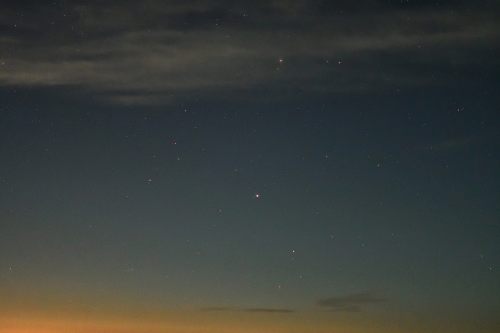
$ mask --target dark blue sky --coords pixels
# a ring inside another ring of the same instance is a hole
[[[0,291],[21,307],[46,298],[56,308],[75,298],[87,306],[120,302],[170,309],[187,307],[218,312],[240,310],[292,316],[304,312],[343,312],[362,318],[443,315],[457,322],[466,317],[486,331],[498,326],[500,250],[499,72],[495,2],[428,1],[417,4],[386,1],[345,2],[301,1],[258,2],[252,5],[239,2],[117,2],[39,2],[8,3],[0,17],[0,253]]]

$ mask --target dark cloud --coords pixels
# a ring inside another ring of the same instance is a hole
[[[266,308],[248,308],[243,310],[246,312],[263,313],[291,313],[295,312],[294,310],[290,309],[284,309]]]
[[[315,95],[386,91],[404,87],[431,86],[438,87],[453,84],[458,78],[465,81],[474,70],[490,75],[498,60],[492,51],[492,42],[500,37],[499,23],[489,9],[492,5],[463,10],[460,2],[442,1],[440,6],[422,5],[416,9],[389,1],[336,2],[316,1],[259,1],[251,3],[228,1],[167,1],[143,1],[100,2],[90,1],[56,2],[51,5],[29,2],[20,9],[11,1],[0,14],[0,86],[35,87],[68,87],[118,104],[167,104],[187,96],[218,98],[244,96],[251,91],[266,91],[274,98],[293,96],[306,92]]]
[[[326,298],[318,300],[317,305],[324,308],[328,309],[332,311],[345,312],[360,312],[363,306],[373,304],[381,303],[386,301],[386,299],[374,295],[370,293],[356,293],[342,296],[338,296]]]
[[[356,293],[342,296],[338,296],[321,299],[317,301],[317,306],[336,312],[361,312],[364,306],[384,302],[387,300],[370,293]],[[253,308],[231,307],[206,307],[199,310],[206,312],[239,312],[280,314],[295,313],[295,309],[283,308],[273,308],[261,307]]]
[[[236,309],[237,308],[225,307],[205,307],[200,309],[200,310],[206,312],[220,312],[231,311],[235,311]]]
[[[295,312],[296,311],[292,309],[278,308],[249,308],[227,307],[205,307],[207,308],[202,308],[201,311],[214,312],[240,312],[261,313],[282,314]]]

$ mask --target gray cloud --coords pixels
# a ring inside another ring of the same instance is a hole
[[[207,308],[202,308],[201,311],[214,312],[241,312],[260,313],[281,314],[292,313],[296,311],[292,309],[280,308],[248,308],[228,307],[205,307]]]
[[[295,312],[294,310],[290,309],[284,309],[266,308],[248,308],[243,310],[246,312],[263,313],[291,313]]]
[[[377,1],[366,1],[367,11],[338,11],[343,5],[348,9],[352,7],[341,1],[339,7],[328,7],[321,1],[288,1],[276,0],[245,7],[243,3],[220,1],[169,2],[147,1],[139,5],[135,2],[110,2],[104,5],[92,2],[78,2],[46,13],[49,18],[53,17],[56,28],[34,16],[16,20],[7,11],[0,16],[0,22],[12,28],[0,37],[0,86],[57,87],[72,87],[84,94],[91,94],[110,102],[129,105],[168,104],[184,96],[237,97],[252,91],[271,91],[276,98],[305,91],[313,94],[344,93],[387,90],[395,87],[446,84],[450,73],[497,63],[496,57],[477,58],[474,51],[492,47],[490,42],[500,37],[499,23],[487,12],[482,10],[470,12],[435,10],[411,11],[384,6]],[[436,63],[450,69],[449,73],[436,73]],[[60,12],[67,13],[68,19],[60,20]],[[274,14],[273,21],[265,14],[269,11]]]
[[[364,306],[385,302],[387,299],[366,292],[364,293],[355,293],[341,296],[337,296],[321,299],[317,301],[316,305],[333,312],[361,312]],[[239,312],[260,313],[283,314],[297,312],[293,309],[287,308],[276,308],[258,307],[254,308],[234,307],[228,306],[230,307],[207,307],[199,309],[205,312]]]
[[[370,293],[356,293],[347,295],[331,297],[318,300],[317,305],[323,308],[328,309],[332,311],[343,312],[360,312],[363,306],[380,303],[386,301],[386,299],[376,296]]]
[[[235,311],[236,309],[237,308],[227,307],[205,307],[200,309],[200,310],[206,312],[220,312],[231,311]]]

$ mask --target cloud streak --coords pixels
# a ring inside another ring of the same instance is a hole
[[[325,308],[331,311],[340,312],[360,312],[364,306],[380,303],[386,301],[386,299],[376,296],[370,293],[356,293],[347,295],[331,297],[318,300],[317,305],[320,307]]]
[[[295,311],[296,310],[285,308],[249,308],[227,307],[205,307],[207,308],[202,308],[201,311],[210,312],[239,312],[258,313],[281,314],[294,313]]]
[[[72,87],[86,94],[92,94],[110,102],[122,104],[167,104],[184,97],[205,96],[218,98],[243,96],[250,91],[269,91],[278,98],[304,91],[317,94],[374,91],[426,84],[439,86],[447,83],[447,75],[458,70],[498,63],[495,57],[476,58],[476,51],[491,46],[491,42],[499,37],[499,24],[484,10],[469,12],[422,9],[418,11],[382,6],[377,1],[366,1],[364,11],[351,10],[341,11],[326,7],[325,2],[287,1],[258,2],[249,8],[242,2],[220,2],[197,1],[192,3],[147,1],[141,6],[134,2],[110,2],[105,5],[78,1],[45,14],[53,19],[55,27],[41,27],[42,21],[35,16],[15,21],[7,10],[0,18],[0,23],[10,28],[0,38],[0,86],[37,87]],[[437,63],[450,66],[450,73],[438,73],[433,69]],[[274,13],[273,20],[266,16],[267,11]],[[60,19],[61,13],[67,13],[67,19]],[[466,46],[469,52],[460,52]]]

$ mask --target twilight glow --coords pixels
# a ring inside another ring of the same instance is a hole
[[[377,0],[257,0],[253,1],[205,0],[87,0],[4,0],[0,6],[0,333],[500,333],[500,43],[499,1],[427,0],[423,1]]]

